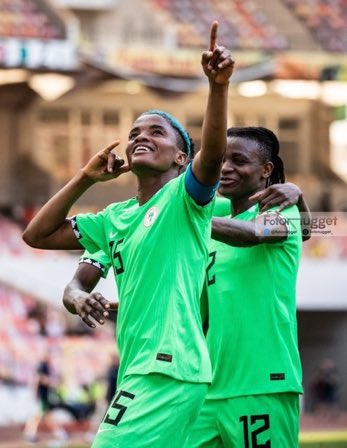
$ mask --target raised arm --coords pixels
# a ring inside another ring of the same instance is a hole
[[[115,317],[115,312],[118,308],[118,302],[111,302],[106,299],[98,292],[92,292],[102,276],[101,270],[90,264],[81,263],[78,267],[72,279],[66,286],[64,291],[63,300],[64,306],[70,313],[79,315],[84,322],[91,328],[96,328],[95,322],[103,325],[106,319],[110,317]]]
[[[227,120],[227,107],[229,80],[234,68],[234,63],[228,51],[217,45],[217,40],[218,22],[214,21],[211,27],[209,49],[202,54],[202,67],[209,81],[209,88],[207,108],[203,123],[202,134],[201,149],[195,157],[192,164],[192,170],[198,181],[207,186],[216,184],[219,180],[221,167],[226,148]]]
[[[80,249],[81,246],[73,232],[70,221],[67,216],[72,206],[77,200],[90,186],[99,181],[106,181],[112,179],[129,170],[128,166],[124,165],[124,161],[116,156],[111,150],[119,145],[119,141],[113,143],[97,153],[71,180],[42,207],[26,228],[23,234],[24,241],[30,246],[43,249]]]

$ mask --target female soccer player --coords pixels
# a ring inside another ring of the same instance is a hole
[[[220,194],[229,200],[231,216],[213,219],[210,258],[207,271],[208,323],[207,340],[213,371],[213,380],[203,407],[193,430],[187,446],[191,448],[216,447],[266,447],[297,448],[299,425],[299,395],[302,391],[302,373],[297,341],[296,304],[296,280],[301,252],[302,242],[299,211],[295,205],[278,211],[276,207],[260,214],[259,205],[250,200],[265,198],[264,187],[284,181],[283,163],[279,156],[279,143],[273,132],[260,126],[228,129],[228,143],[219,190]]]
[[[169,114],[159,111],[148,111],[141,115],[132,126],[126,150],[128,165],[111,151],[120,143],[116,141],[98,153],[87,164],[68,184],[47,202],[29,224],[22,237],[30,246],[47,249],[78,249],[84,247],[92,252],[103,250],[111,257],[121,301],[119,308],[117,334],[120,357],[120,368],[118,376],[118,391],[101,424],[92,448],[183,447],[190,428],[201,408],[211,377],[211,368],[201,325],[199,305],[208,253],[207,244],[210,236],[213,199],[217,187],[226,146],[227,101],[229,80],[234,64],[228,52],[217,46],[217,22],[213,22],[211,30],[209,51],[202,53],[202,67],[209,81],[209,95],[202,133],[201,149],[185,173],[179,175],[191,149],[191,142],[185,129]],[[85,191],[96,182],[112,179],[130,170],[136,175],[138,183],[138,197],[128,201],[112,204],[98,214],[83,214],[71,219],[66,218],[70,208]]]

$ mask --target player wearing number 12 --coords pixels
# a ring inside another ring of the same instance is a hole
[[[302,375],[297,340],[295,289],[302,244],[299,212],[297,206],[271,208],[265,213],[261,213],[259,204],[254,204],[250,198],[259,200],[262,193],[271,195],[274,190],[266,186],[284,182],[283,164],[279,156],[279,143],[276,136],[269,130],[260,126],[228,129],[228,143],[219,190],[220,194],[229,200],[230,216],[221,218],[213,217],[210,261],[207,272],[208,320],[207,342],[213,369],[213,379],[202,410],[194,426],[187,448],[258,448],[297,448],[299,425],[299,395],[302,391]]]
[[[162,111],[147,111],[135,121],[130,132],[126,151],[128,166],[111,151],[119,142],[114,143],[94,156],[80,172],[42,208],[24,232],[23,238],[31,246],[48,249],[79,249],[83,247],[93,253],[102,249],[112,260],[120,298],[117,331],[120,360],[117,392],[100,426],[92,448],[182,448],[203,403],[211,377],[211,367],[201,323],[200,298],[208,255],[207,245],[210,238],[213,201],[226,148],[227,109],[228,87],[234,64],[228,51],[217,45],[217,22],[213,22],[211,29],[209,50],[202,54],[202,67],[209,81],[208,103],[203,125],[201,149],[187,170],[182,174],[191,150],[191,140],[182,125],[172,116]],[[130,170],[136,175],[138,184],[138,197],[124,202],[112,204],[99,213],[78,215],[71,220],[66,217],[72,205],[93,183],[114,178]]]

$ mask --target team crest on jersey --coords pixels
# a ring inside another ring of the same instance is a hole
[[[157,217],[159,212],[157,207],[151,207],[147,212],[144,218],[144,220],[143,222],[145,227],[148,227],[152,225],[155,221]]]

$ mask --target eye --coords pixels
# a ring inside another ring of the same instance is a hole
[[[233,163],[237,165],[243,165],[247,163],[247,161],[242,159],[235,158],[234,160],[233,158]]]
[[[135,131],[132,132],[131,131],[128,137],[129,140],[132,140],[139,134]]]
[[[160,129],[154,129],[153,131],[153,135],[163,135],[163,131]]]

